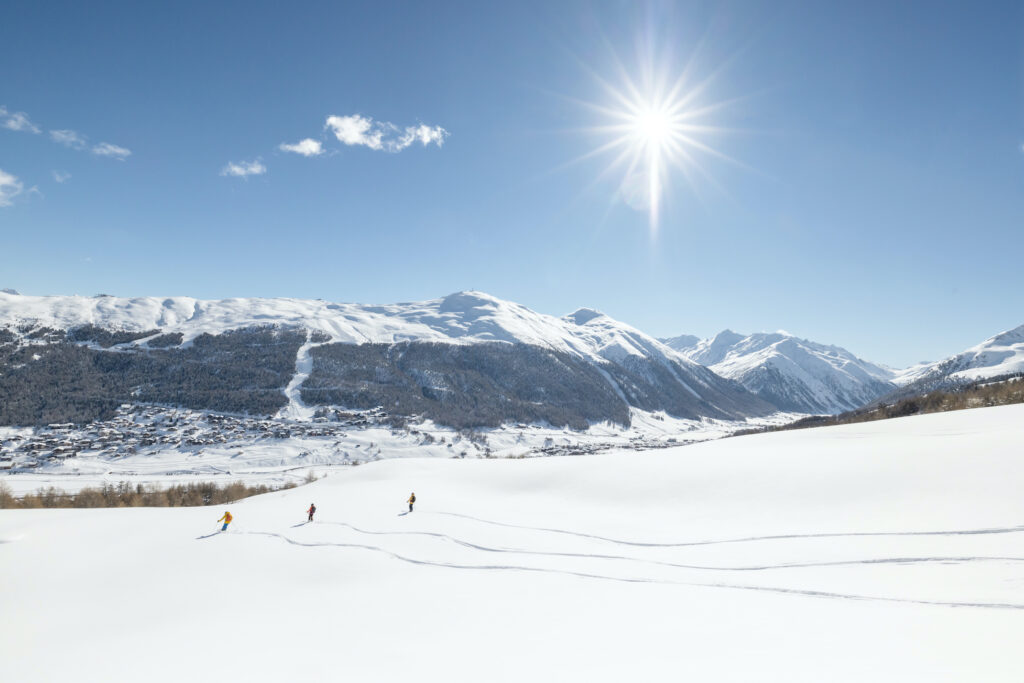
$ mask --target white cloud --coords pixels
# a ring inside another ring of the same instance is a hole
[[[110,157],[119,160],[123,160],[132,154],[130,150],[107,142],[103,142],[91,148],[92,153],[96,155]]]
[[[401,128],[391,123],[375,121],[370,117],[355,114],[347,116],[328,116],[324,128],[330,129],[338,140],[347,145],[361,145],[378,151],[399,152],[418,141],[424,146],[435,143],[439,148],[450,133],[440,126],[429,126],[422,124]]]
[[[9,112],[4,106],[0,105],[0,126],[9,130],[16,131],[29,132],[37,134],[41,132],[40,128],[31,122],[26,113],[22,112]]]
[[[68,172],[64,171],[53,170],[52,175],[54,179],[57,183],[63,183],[70,179],[72,175]]]
[[[308,157],[317,156],[323,153],[323,147],[321,142],[310,138],[306,138],[297,143],[293,144],[282,143],[278,148],[283,151],[292,152]]]
[[[259,159],[249,162],[230,162],[221,170],[220,175],[223,176],[246,177],[250,175],[261,175],[266,173],[266,168]]]
[[[432,127],[421,124],[414,127],[407,127],[404,134],[400,139],[403,148],[408,146],[415,141],[419,141],[424,147],[432,143],[436,143],[439,147],[443,145],[444,139],[448,134],[446,130],[438,126]]]
[[[10,206],[14,197],[20,194],[23,190],[23,183],[16,177],[0,169],[0,207]]]
[[[372,119],[363,117],[357,114],[350,116],[329,116],[326,121],[325,128],[330,128],[338,140],[347,145],[363,145],[376,150],[382,149],[382,141],[383,133],[379,124],[375,124]]]
[[[50,130],[50,136],[53,141],[75,149],[83,149],[86,145],[86,138],[73,130],[63,129],[65,130]]]

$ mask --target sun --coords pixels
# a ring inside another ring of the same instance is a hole
[[[582,160],[597,155],[614,155],[602,176],[615,171],[621,172],[619,195],[627,204],[648,214],[651,234],[656,235],[660,224],[662,205],[673,182],[673,171],[679,171],[693,187],[697,175],[716,184],[701,163],[711,157],[739,164],[714,147],[711,141],[728,130],[716,124],[715,115],[731,102],[708,102],[708,93],[719,71],[700,81],[695,78],[694,69],[687,67],[674,78],[665,78],[666,70],[658,72],[649,63],[641,71],[643,78],[632,78],[620,65],[618,82],[614,84],[592,73],[605,92],[607,99],[604,103],[582,102],[589,108],[599,113],[605,122],[583,130],[603,137],[603,143],[577,160]]]
[[[648,106],[635,113],[630,124],[639,143],[650,149],[656,150],[667,144],[673,136],[674,122],[670,112],[662,107]]]

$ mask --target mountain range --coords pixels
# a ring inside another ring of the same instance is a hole
[[[495,426],[510,422],[540,422],[579,429],[603,421],[627,426],[636,410],[689,419],[740,419],[778,412],[838,413],[903,393],[1024,371],[1024,325],[948,359],[899,371],[860,359],[848,351],[779,332],[743,335],[727,330],[707,340],[687,334],[659,340],[595,310],[584,308],[558,318],[479,292],[467,291],[424,302],[368,305],[285,298],[194,299],[189,297],[23,296],[9,290],[0,295],[0,425],[97,419],[125,402],[156,402],[203,409],[309,418],[326,406],[354,409],[386,408],[395,417],[432,420],[455,427]]]
[[[0,351],[0,392],[10,398],[0,408],[0,424],[88,419],[110,413],[122,402],[134,400],[177,404],[192,408],[264,413],[291,409],[294,415],[310,415],[312,406],[341,406],[355,410],[382,407],[400,417],[429,419],[455,427],[495,426],[508,422],[541,422],[580,429],[601,420],[629,426],[633,409],[684,418],[740,419],[777,412],[773,405],[635,329],[587,308],[558,319],[479,292],[461,292],[430,301],[377,306],[294,299],[233,299],[206,301],[189,298],[39,297],[0,293],[0,325],[6,336]]]

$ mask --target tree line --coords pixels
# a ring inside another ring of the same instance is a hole
[[[220,505],[234,502],[249,497],[274,491],[295,488],[297,484],[289,483],[275,487],[264,485],[248,485],[242,482],[234,482],[222,485],[206,482],[184,484],[162,487],[124,482],[82,489],[76,493],[67,493],[55,487],[46,487],[21,497],[14,496],[5,482],[0,482],[0,508],[14,509],[61,508],[159,507],[186,507]]]

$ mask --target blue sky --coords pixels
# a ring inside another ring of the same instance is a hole
[[[712,3],[432,2],[314,3],[37,3],[12,1],[0,11],[0,285],[33,294],[289,296],[378,303],[434,298],[461,289],[479,289],[553,315],[591,306],[658,336],[783,329],[894,366],[943,357],[1023,322],[1024,267],[1024,6],[1019,3]],[[621,107],[608,91],[632,80],[646,97],[645,72],[674,80],[687,69],[687,111],[704,111],[696,141],[721,155],[690,147],[692,162],[665,175],[657,231],[611,152],[586,156],[618,135],[601,129]],[[306,147],[309,157],[279,147],[309,139]],[[229,164],[263,173],[231,176]]]

